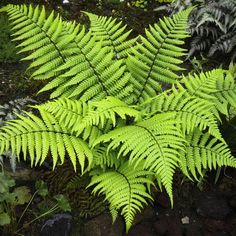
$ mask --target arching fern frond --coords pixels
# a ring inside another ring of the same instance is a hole
[[[209,169],[210,171],[213,167],[215,169],[219,166],[227,166],[236,167],[236,160],[231,154],[230,150],[226,144],[213,137],[208,133],[202,133],[200,130],[196,129],[186,137],[188,144],[186,148],[186,152],[181,155],[180,167],[184,174],[190,177],[189,171],[193,177],[198,181],[198,175],[203,176],[203,170]]]
[[[209,58],[217,53],[215,52],[227,54],[231,53],[231,60],[233,59],[236,48],[236,40],[235,36],[236,28],[236,20],[235,22],[236,14],[236,4],[235,0],[223,0],[225,1],[218,0],[213,1],[204,1],[198,6],[194,9],[190,17],[189,23],[192,36],[191,48],[189,53],[189,57],[194,54],[195,51],[199,51],[206,52]]]
[[[55,19],[53,11],[47,19],[44,8],[37,7],[33,10],[32,6],[28,7],[24,5],[20,6],[9,5],[7,11],[13,21],[16,39],[23,41],[19,46],[24,48],[20,51],[34,51],[24,60],[34,60],[29,68],[35,69],[32,75],[33,79],[52,79],[40,92],[46,91],[54,89],[50,98],[55,98],[60,96],[78,98],[83,101],[94,100],[99,100],[108,96],[116,96],[123,100],[131,102],[133,98],[130,94],[132,87],[129,83],[131,75],[127,71],[124,60],[113,60],[115,54],[111,48],[107,47],[102,47],[102,42],[97,42],[90,32],[86,32],[84,27],[77,26],[73,23],[64,23],[58,15]]]
[[[191,95],[199,97],[215,104],[215,107],[219,112],[228,115],[228,105],[235,107],[236,105],[236,87],[233,75],[227,71],[220,69],[216,69],[218,70],[213,70],[209,72],[191,75],[183,78],[182,82],[184,86]]]
[[[221,53],[227,54],[231,52],[236,45],[236,40],[235,31],[232,31],[220,36],[211,46],[209,50],[208,55],[210,57],[214,55],[216,51],[223,52]]]
[[[121,119],[126,120],[128,116],[133,117],[135,121],[140,120],[141,118],[141,112],[133,108],[128,106],[127,104],[120,100],[114,97],[108,97],[105,99],[97,102],[93,102],[91,103],[92,109],[90,109],[88,113],[84,116],[83,123],[85,126],[94,125],[101,125],[101,127],[104,127],[104,123],[105,125],[107,119],[111,120],[114,127],[116,126],[116,116],[120,117]]]
[[[163,114],[159,114],[147,120],[136,123],[136,124],[118,128],[103,135],[96,140],[95,144],[102,142],[110,142],[108,146],[108,150],[118,148],[119,152],[118,156],[122,154],[124,156],[129,154],[129,163],[133,164],[136,168],[142,160],[144,162],[144,168],[153,171],[160,176],[161,180],[169,195],[172,203],[173,203],[172,188],[172,180],[174,172],[178,162],[179,153],[177,150],[184,150],[184,146],[185,140],[181,132],[175,126],[177,122],[174,118],[176,114],[172,113],[167,113]]]
[[[91,34],[81,31],[73,41],[76,45],[78,51],[79,51],[78,55],[72,57],[63,65],[56,70],[59,71],[63,71],[66,69],[67,71],[50,83],[41,91],[45,91],[49,89],[56,88],[56,90],[52,93],[51,98],[59,97],[59,96],[71,98],[78,98],[82,101],[95,100],[100,100],[108,96],[115,96],[122,100],[131,102],[133,99],[131,94],[132,87],[129,83],[131,75],[128,73],[125,65],[123,59],[119,60],[113,60],[115,54],[107,47],[102,47],[101,42],[95,42],[95,38],[91,38]]]
[[[93,190],[94,193],[105,194],[106,198],[109,202],[113,213],[121,210],[121,215],[123,215],[125,219],[126,225],[126,231],[128,232],[132,224],[135,215],[137,211],[141,211],[144,204],[147,204],[147,200],[152,200],[151,195],[147,191],[146,184],[153,184],[147,177],[148,175],[152,175],[152,172],[143,170],[142,163],[136,168],[126,162],[117,170],[113,170],[107,171],[98,175],[93,175],[91,182],[88,187],[96,185]],[[113,214],[113,215],[115,219],[115,214]]]
[[[114,168],[116,169],[125,161],[120,158],[117,157],[117,153],[110,151],[108,154],[107,150],[107,146],[101,147],[98,146],[93,149],[93,163],[94,167],[99,166],[104,170],[105,170],[108,168]]]
[[[117,58],[121,58],[126,57],[133,48],[137,38],[128,40],[131,30],[126,32],[126,25],[122,26],[122,22],[117,22],[117,20],[111,17],[98,16],[94,14],[86,12],[83,12],[89,17],[90,23],[90,29],[93,35],[95,35],[97,41],[101,41],[103,46],[107,46],[112,50],[115,52],[115,57]]]
[[[59,159],[62,164],[64,162],[65,154],[67,152],[76,171],[77,160],[80,165],[82,174],[85,168],[86,162],[88,162],[88,169],[92,162],[92,153],[86,143],[67,130],[66,130],[64,126],[58,123],[54,116],[47,112],[40,109],[41,119],[30,113],[26,113],[28,117],[18,115],[20,119],[14,120],[7,122],[8,125],[1,127],[0,138],[0,153],[9,151],[9,149],[19,157],[22,151],[25,160],[28,153],[31,161],[31,165],[40,163],[41,164],[44,162],[50,150],[53,161],[53,167],[54,169]]]
[[[58,100],[52,101],[46,103],[35,107],[40,110],[42,109],[47,111],[51,113],[57,119],[58,119],[59,124],[62,124],[67,129],[76,134],[76,136],[80,136],[83,140],[87,140],[90,145],[92,145],[95,139],[101,135],[106,131],[109,130],[110,124],[107,124],[107,127],[103,127],[103,129],[101,129],[101,125],[98,125],[98,127],[91,125],[85,125],[83,121],[84,117],[91,109],[91,108],[87,103],[76,100],[65,98],[59,98]]]
[[[142,105],[147,111],[151,116],[160,113],[171,112],[175,112],[176,116],[175,119],[179,120],[181,128],[185,134],[191,133],[197,126],[201,130],[205,130],[207,129],[209,133],[213,135],[219,139],[222,139],[218,126],[218,121],[219,117],[215,110],[216,110],[213,103],[201,98],[196,97],[191,95],[185,90],[177,90],[174,85],[173,88],[169,92],[163,93],[149,100]]]
[[[66,128],[71,130],[72,132],[76,132],[78,136],[82,132],[86,133],[86,138],[83,134],[83,138],[86,139],[89,137],[91,143],[99,136],[102,134],[102,130],[105,132],[112,122],[114,128],[117,124],[117,117],[119,117],[125,121],[129,117],[133,117],[135,121],[141,119],[141,115],[140,111],[136,110],[120,100],[114,97],[107,97],[107,98],[98,102],[93,102],[87,103],[72,99],[62,98],[56,100],[36,107],[39,109],[43,109],[53,114],[58,119],[60,124],[63,124]]]
[[[31,77],[35,79],[48,79],[54,77],[58,75],[55,71],[56,68],[64,63],[65,63],[68,53],[66,50],[67,45],[71,42],[72,36],[65,35],[62,33],[63,29],[63,23],[60,16],[55,16],[53,11],[48,18],[44,7],[41,8],[37,6],[34,10],[31,4],[28,8],[26,5],[14,6],[16,5],[8,5],[6,9],[9,16],[9,18],[12,23],[12,29],[14,33],[13,35],[16,41],[21,41],[21,43],[17,46],[21,48],[20,52],[26,52],[33,51],[30,56],[23,59],[26,60],[35,60],[30,64],[29,68],[34,68],[34,72]]]
[[[133,50],[133,55],[128,58],[127,63],[129,69],[134,78],[131,82],[133,83],[137,101],[141,102],[149,98],[154,96],[161,91],[160,82],[175,83],[177,78],[180,77],[174,72],[181,70],[181,69],[178,65],[183,62],[178,58],[184,55],[185,50],[178,45],[184,44],[184,39],[189,36],[186,30],[188,17],[191,10],[191,8],[171,17],[168,17],[163,20],[160,20],[159,24],[155,24],[146,30],[146,38],[142,37],[142,44],[139,44],[138,50]]]

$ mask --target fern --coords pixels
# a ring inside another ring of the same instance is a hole
[[[236,23],[235,19],[236,15],[236,2],[233,0],[228,0],[218,1],[220,0],[212,1],[208,1],[204,0],[197,8],[196,7],[192,13],[189,21],[191,33],[193,37],[191,44],[191,48],[188,57],[192,56],[196,51],[206,51],[209,57],[213,56],[218,52],[226,54],[230,54],[232,60],[234,59],[235,51],[236,39],[235,37]]]
[[[66,62],[66,55],[65,46],[70,42],[71,38],[62,35],[63,24],[60,16],[54,17],[54,13],[53,11],[47,19],[46,16],[45,8],[39,9],[39,7],[33,8],[30,4],[29,8],[24,5],[19,6],[9,5],[7,8],[9,16],[10,21],[12,21],[12,29],[14,32],[15,41],[24,41],[17,46],[20,47],[24,47],[20,52],[35,51],[30,55],[23,60],[30,60],[34,59],[29,68],[37,68],[32,75],[35,79],[47,79],[58,75],[54,70],[59,66]]]
[[[202,73],[199,75],[193,75],[195,76],[189,75],[190,79],[185,77],[184,77],[182,81],[190,94],[204,99],[210,102],[214,103],[215,109],[224,114],[228,115],[228,109],[229,105],[235,107],[236,101],[236,86],[234,80],[234,78],[232,74],[226,71],[221,71],[223,70],[219,69],[215,70],[205,73],[207,74]]]
[[[189,94],[187,90],[178,90],[173,86],[170,94],[164,93],[153,98],[146,102],[147,103],[142,104],[146,110],[150,112],[151,116],[157,113],[163,113],[172,111],[175,112],[175,119],[180,121],[181,123],[180,125],[183,132],[187,134],[193,132],[194,128],[197,127],[201,130],[208,128],[209,133],[210,133],[219,139],[221,139],[221,135],[218,126],[218,114],[212,102],[206,100]]]
[[[164,18],[164,20],[160,20],[160,23],[150,27],[146,32],[146,38],[141,37],[142,41],[137,50],[134,50],[133,55],[128,58],[127,63],[133,77],[132,83],[134,84],[134,92],[136,96],[136,101],[141,102],[145,100],[149,97],[152,97],[161,91],[161,87],[160,82],[175,83],[178,76],[174,71],[179,71],[182,69],[177,65],[181,63],[180,57],[185,55],[184,50],[179,45],[183,45],[185,39],[188,35],[186,31],[188,16],[190,12],[190,9],[173,16],[172,18]]]
[[[190,178],[189,171],[193,177],[198,181],[197,172],[201,176],[203,176],[203,170],[215,168],[216,169],[218,165],[219,167],[223,165],[235,167],[235,158],[233,158],[229,149],[225,143],[220,141],[215,138],[211,138],[210,134],[206,133],[204,134],[200,131],[196,129],[194,132],[187,136],[188,144],[186,151],[181,157],[180,167],[184,174]]]
[[[15,40],[24,40],[18,47],[25,47],[19,52],[33,51],[30,56],[26,57],[25,60],[37,59],[28,67],[35,70],[32,74],[32,78],[37,79],[51,79],[51,82],[39,91],[41,92],[57,88],[51,95],[52,99],[59,96],[70,97],[74,97],[79,98],[84,101],[91,100],[99,100],[109,95],[116,96],[121,99],[133,99],[128,97],[133,88],[127,84],[130,79],[130,75],[126,71],[125,66],[120,67],[124,60],[118,60],[113,63],[111,59],[114,57],[114,52],[105,47],[102,48],[101,42],[97,42],[91,33],[86,33],[84,27],[79,27],[72,23],[64,23],[58,15],[55,19],[53,11],[47,19],[44,7],[40,12],[39,7],[37,7],[33,10],[32,6],[26,7],[25,5],[19,6],[9,5],[6,9],[14,26],[11,30],[16,31],[12,36],[16,36]]]
[[[181,46],[188,35],[186,29],[190,8],[171,17],[165,18],[147,29],[145,36],[139,36],[140,40],[130,39],[130,33],[122,23],[107,17],[100,17],[87,12],[91,22],[89,30],[73,22],[65,22],[52,13],[48,16],[44,8],[8,5],[5,9],[12,21],[15,40],[20,42],[21,51],[31,53],[26,59],[33,59],[30,69],[34,79],[50,79],[41,92],[52,90],[51,97],[56,99],[34,107],[41,118],[28,112],[14,120],[8,122],[0,128],[0,155],[11,150],[18,158],[29,159],[32,165],[42,164],[47,158],[52,157],[52,167],[64,162],[67,156],[72,163],[75,171],[88,172],[92,178],[89,186],[94,188],[93,192],[103,194],[109,203],[113,221],[119,213],[125,218],[127,232],[136,214],[151,198],[150,186],[157,183],[160,189],[165,188],[173,204],[172,182],[175,171],[179,169],[190,179],[198,179],[208,170],[222,165],[236,167],[235,159],[231,154],[219,130],[219,125],[223,116],[228,114],[231,106],[235,107],[236,102],[235,77],[231,71],[219,69],[204,73],[183,76],[179,76],[181,58],[186,52]],[[170,89],[163,91],[162,87],[167,85]]]
[[[97,15],[86,12],[85,13],[89,17],[91,24],[90,29],[93,35],[95,35],[97,41],[102,41],[102,46],[107,46],[111,48],[115,53],[115,57],[117,58],[121,58],[126,57],[131,51],[137,39],[133,39],[127,40],[132,30],[125,32],[126,26],[122,26],[122,22],[117,22],[117,20],[110,17],[110,18],[98,16]]]
[[[146,184],[153,184],[146,176],[152,174],[151,172],[143,170],[141,162],[138,168],[130,168],[130,165],[126,162],[117,170],[113,170],[107,171],[98,175],[94,175],[91,182],[88,187],[94,185],[95,185],[93,192],[105,193],[107,199],[110,203],[110,209],[115,215],[117,210],[122,209],[121,212],[125,219],[127,233],[130,228],[136,212],[141,210],[143,204],[147,204],[147,199],[152,199],[151,195],[146,192]]]
[[[112,140],[108,146],[108,150],[117,148],[121,144],[118,155],[127,155],[129,152],[129,160],[136,168],[142,160],[145,160],[144,164],[144,168],[153,171],[162,178],[161,179],[173,204],[172,193],[172,182],[173,174],[178,162],[178,150],[184,149],[184,139],[180,131],[175,127],[176,121],[172,118],[175,116],[171,113],[163,114],[157,115],[147,120],[135,124],[131,126],[127,126],[116,129],[98,138],[95,144]]]
[[[31,161],[31,166],[38,163],[42,164],[45,160],[48,154],[49,149],[53,160],[53,167],[54,169],[59,159],[62,164],[64,161],[66,151],[67,152],[73,165],[76,171],[77,158],[83,173],[85,166],[85,161],[88,160],[88,167],[92,162],[92,154],[86,143],[82,140],[77,137],[72,133],[68,133],[68,130],[60,124],[57,121],[51,114],[41,109],[40,111],[42,119],[39,118],[32,114],[28,113],[27,112],[28,118],[18,115],[20,119],[6,122],[8,125],[2,127],[1,130],[0,140],[1,144],[1,153],[8,152],[10,145],[12,154],[16,153],[15,154],[19,157],[22,151],[24,160],[26,160],[28,153]]]

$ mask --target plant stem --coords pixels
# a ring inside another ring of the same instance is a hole
[[[28,226],[37,220],[53,212],[59,208],[57,203],[55,206],[54,206],[44,213],[40,215],[31,221],[25,224],[19,229],[15,232],[15,234],[19,232],[24,228],[25,228],[26,224]]]
[[[38,190],[36,191],[35,192],[32,196],[30,200],[24,210],[19,219],[17,223],[17,228],[19,224],[24,215],[32,202],[35,196],[38,192]]]

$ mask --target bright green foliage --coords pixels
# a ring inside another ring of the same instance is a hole
[[[142,42],[136,50],[133,50],[133,55],[129,57],[128,62],[127,60],[128,67],[133,77],[134,93],[135,93],[137,102],[142,102],[148,98],[155,96],[157,92],[161,91],[161,87],[160,82],[175,83],[177,78],[180,77],[175,73],[182,69],[177,65],[182,62],[178,58],[185,55],[184,50],[179,45],[184,44],[184,40],[188,35],[186,31],[188,15],[189,15],[191,9],[189,9],[173,16],[173,18],[165,18],[153,26],[146,30],[146,37],[141,37]]]
[[[125,32],[126,26],[122,26],[122,22],[121,21],[117,23],[117,20],[111,17],[110,18],[106,17],[98,16],[97,15],[86,12],[85,12],[88,16],[91,22],[90,29],[92,32],[92,34],[96,36],[96,40],[102,42],[102,46],[107,46],[111,48],[109,49],[114,51],[117,58],[121,58],[126,57],[131,50],[135,43],[136,39],[127,40],[132,30]]]
[[[139,166],[140,162],[144,161],[143,169],[148,169],[153,171],[160,176],[162,182],[172,200],[172,184],[174,171],[177,165],[179,157],[179,154],[177,150],[184,150],[185,141],[183,136],[176,126],[176,120],[174,120],[174,114],[170,113],[156,115],[149,119],[130,125],[118,128],[98,138],[95,144],[102,141],[105,142],[112,140],[108,146],[108,150],[121,146],[118,155],[126,156],[129,153],[129,163],[134,164],[134,168]]]
[[[9,5],[6,9],[11,18],[23,51],[33,51],[28,58],[34,59],[31,65],[32,78],[51,80],[41,91],[52,90],[51,97],[57,99],[35,107],[39,112],[41,117],[26,113],[26,116],[21,116],[16,120],[10,121],[0,129],[0,154],[9,150],[25,159],[30,159],[32,164],[41,164],[51,155],[53,169],[58,163],[63,163],[67,153],[75,169],[81,169],[82,173],[89,172],[92,177],[89,187],[94,187],[94,192],[106,195],[114,221],[118,213],[124,216],[128,232],[136,213],[151,199],[150,185],[157,183],[167,191],[173,204],[172,182],[175,171],[179,168],[188,178],[198,180],[207,170],[223,165],[236,167],[236,161],[222,137],[219,129],[220,115],[228,115],[229,107],[236,104],[236,87],[233,75],[228,71],[219,69],[197,75],[179,76],[181,58],[185,53],[181,46],[188,35],[186,31],[188,17],[191,8],[169,18],[165,18],[146,30],[146,36],[140,36],[139,40],[133,39],[129,40],[129,32],[125,33],[125,27],[110,18],[102,17],[87,13],[91,21],[91,27],[88,31],[82,26],[78,26],[73,22],[62,22],[60,17],[51,15],[47,17],[44,9]],[[163,92],[162,84],[169,84],[173,87]],[[31,29],[35,36],[31,36]],[[40,45],[41,40],[44,44]]]
[[[143,166],[141,162],[137,168],[129,168],[133,165],[129,165],[127,161],[119,168],[115,170],[108,170],[104,173],[100,173],[94,176],[89,186],[96,185],[92,191],[106,194],[106,198],[110,204],[110,208],[114,221],[118,210],[122,207],[122,212],[120,213],[124,216],[126,223],[127,231],[132,225],[133,220],[136,212],[141,210],[143,204],[147,204],[147,200],[144,198],[152,199],[151,195],[145,191],[147,191],[145,184],[152,184],[152,183],[147,176],[153,174],[149,171],[143,170]]]
[[[24,52],[33,51],[30,56],[26,57],[25,60],[34,60],[31,64],[29,68],[33,69],[32,78],[40,80],[51,79],[51,82],[46,85],[40,92],[55,89],[51,95],[52,99],[59,96],[80,98],[83,101],[92,100],[99,100],[109,95],[117,97],[126,100],[131,100],[128,96],[132,89],[127,83],[130,79],[130,74],[125,71],[125,66],[120,67],[124,60],[117,60],[113,63],[114,52],[105,47],[102,47],[102,43],[96,41],[91,32],[87,33],[83,27],[78,26],[74,23],[69,23],[63,22],[59,16],[54,17],[53,11],[48,18],[43,6],[41,10],[38,6],[34,10],[31,6],[27,7],[24,5],[19,6],[9,5],[7,9],[9,17],[12,22],[15,40],[24,40],[18,46],[24,48],[19,52]]]
[[[22,151],[25,160],[28,153],[31,160],[31,164],[32,166],[35,162],[35,166],[38,162],[43,163],[48,154],[49,150],[50,150],[53,160],[53,167],[57,164],[59,158],[61,163],[65,162],[64,161],[66,151],[68,153],[73,164],[75,171],[76,169],[77,158],[78,159],[82,172],[84,171],[85,161],[87,159],[90,166],[92,159],[92,154],[87,145],[84,141],[78,138],[73,132],[69,132],[63,125],[58,123],[51,114],[41,109],[40,111],[42,119],[39,118],[27,112],[28,118],[20,115],[19,116],[20,119],[8,122],[9,125],[1,127],[3,132],[0,138],[1,142],[1,153],[9,151],[9,145],[11,145],[11,151],[19,157]]]
[[[200,130],[196,129],[191,134],[186,136],[188,143],[186,150],[186,154],[181,156],[181,163],[180,167],[184,174],[190,178],[188,171],[198,181],[196,170],[201,177],[204,169],[216,169],[217,166],[222,166],[222,165],[235,167],[235,158],[231,155],[230,151],[225,143],[221,142],[217,138],[212,138],[210,134],[208,133],[203,134]]]
[[[235,85],[236,87],[234,75],[228,72],[217,69],[206,73],[202,73],[199,75],[190,75],[189,78],[184,77],[182,81],[184,86],[190,94],[198,97],[208,101],[215,104],[215,109],[224,114],[228,116],[228,110],[229,106],[236,107],[236,94]]]

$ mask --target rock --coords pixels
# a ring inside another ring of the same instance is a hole
[[[189,217],[187,216],[183,217],[181,220],[182,224],[189,224]]]
[[[82,230],[82,234],[80,235],[87,236],[122,236],[122,234],[124,230],[124,225],[122,220],[119,216],[117,219],[114,223],[113,225],[112,223],[112,219],[110,215],[111,214],[102,214],[90,220],[86,223],[85,224]]]
[[[71,225],[72,217],[70,214],[62,213],[60,214],[55,214],[52,219],[47,220],[42,227],[40,231],[40,236],[51,236],[55,235],[60,236],[69,236]]]
[[[222,220],[226,218],[231,212],[231,210],[227,203],[226,199],[222,197],[222,196],[215,193],[208,193],[204,192],[204,193],[199,194],[195,200],[195,204],[197,213],[201,216],[218,220]]]
[[[131,228],[130,232],[125,236],[155,236],[157,235],[154,230],[151,222],[143,222],[143,223],[136,225],[132,228]],[[118,235],[117,235],[115,236],[120,236]]]

